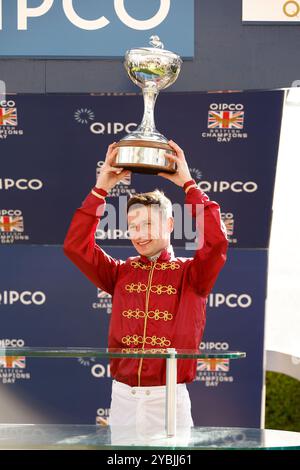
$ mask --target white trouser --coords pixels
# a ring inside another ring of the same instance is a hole
[[[166,390],[166,386],[132,387],[126,384],[113,380],[112,387],[112,395],[109,422],[114,440],[118,439],[122,442],[122,436],[127,440],[150,438],[155,438],[155,436],[165,436]],[[185,384],[177,384],[177,427],[179,431],[183,429],[188,430],[193,426],[193,420],[191,414],[191,403],[189,393]]]

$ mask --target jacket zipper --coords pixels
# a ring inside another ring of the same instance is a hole
[[[157,260],[156,259],[154,263],[152,266],[150,273],[149,272],[148,283],[146,293],[145,317],[144,325],[143,340],[143,344],[142,349],[144,349],[145,340],[146,336],[147,320],[148,319],[149,301],[150,293],[151,291],[153,274],[154,270]],[[141,372],[143,360],[141,357],[138,370],[138,386],[141,386]]]

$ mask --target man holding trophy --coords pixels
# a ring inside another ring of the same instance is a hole
[[[199,188],[191,176],[184,152],[174,141],[168,140],[156,130],[154,122],[154,105],[159,90],[168,86],[175,81],[180,71],[181,59],[174,53],[164,50],[159,38],[151,37],[151,43],[154,47],[128,50],[125,59],[125,65],[130,78],[143,89],[145,108],[142,124],[119,142],[110,145],[95,187],[93,187],[80,208],[76,210],[64,242],[64,251],[67,257],[98,287],[112,295],[113,302],[108,341],[109,348],[128,349],[199,349],[206,318],[206,300],[225,262],[228,245],[225,227],[221,219],[219,205],[213,201]],[[127,205],[128,234],[138,254],[125,260],[114,259],[95,243],[95,232],[104,210],[109,191],[132,172],[156,174],[173,182],[185,191],[185,201],[198,228],[202,230],[202,243],[195,252],[194,257],[178,258],[174,255],[170,239],[174,226],[171,201],[158,189],[151,192],[135,194],[129,198]],[[165,428],[166,363],[164,359],[113,358],[110,362],[113,381],[109,424],[116,427],[124,425],[136,428]],[[179,360],[177,371],[177,424],[188,428],[193,426],[190,398],[185,384],[195,380],[197,361],[192,359]],[[200,212],[203,216],[203,220],[198,221]]]

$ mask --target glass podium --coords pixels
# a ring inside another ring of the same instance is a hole
[[[209,360],[228,359],[240,359],[246,357],[246,353],[238,351],[228,351],[224,352],[178,349],[141,349],[125,348],[119,349],[97,348],[39,348],[35,347],[17,348],[7,347],[0,349],[0,356],[12,357],[17,356],[44,358],[150,358],[155,359],[160,358],[166,359],[166,417],[165,432],[135,435],[125,425],[117,429],[109,426],[89,425],[45,425],[23,424],[0,424],[0,448],[5,449],[94,449],[209,449],[254,449],[261,448],[265,449],[300,448],[300,433],[259,429],[202,427],[186,428],[176,427],[176,403],[177,359],[205,359]]]
[[[176,435],[176,405],[177,399],[176,395],[177,373],[177,359],[209,359],[214,360],[227,358],[232,359],[236,359],[245,357],[246,353],[237,351],[231,352],[230,351],[224,352],[206,351],[170,348],[165,349],[149,348],[145,349],[123,348],[119,349],[105,348],[100,348],[96,349],[92,348],[33,348],[16,348],[9,347],[0,349],[0,356],[14,356],[54,358],[80,358],[84,357],[95,358],[137,358],[166,359],[166,421],[165,425],[167,437],[172,437]]]
[[[196,427],[179,431],[176,436],[170,437],[159,435],[136,439],[136,436],[131,436],[131,430],[124,427],[116,432],[118,439],[113,440],[111,428],[97,425],[45,425],[23,424],[0,424],[0,450],[109,450],[128,450],[132,451],[145,450],[232,450],[255,450],[259,449],[270,450],[300,450],[300,433],[274,430],[249,428]]]

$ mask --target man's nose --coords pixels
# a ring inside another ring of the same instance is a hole
[[[142,228],[138,229],[140,230],[136,230],[134,235],[133,236],[136,241],[140,241],[147,240],[149,237],[148,231]]]

